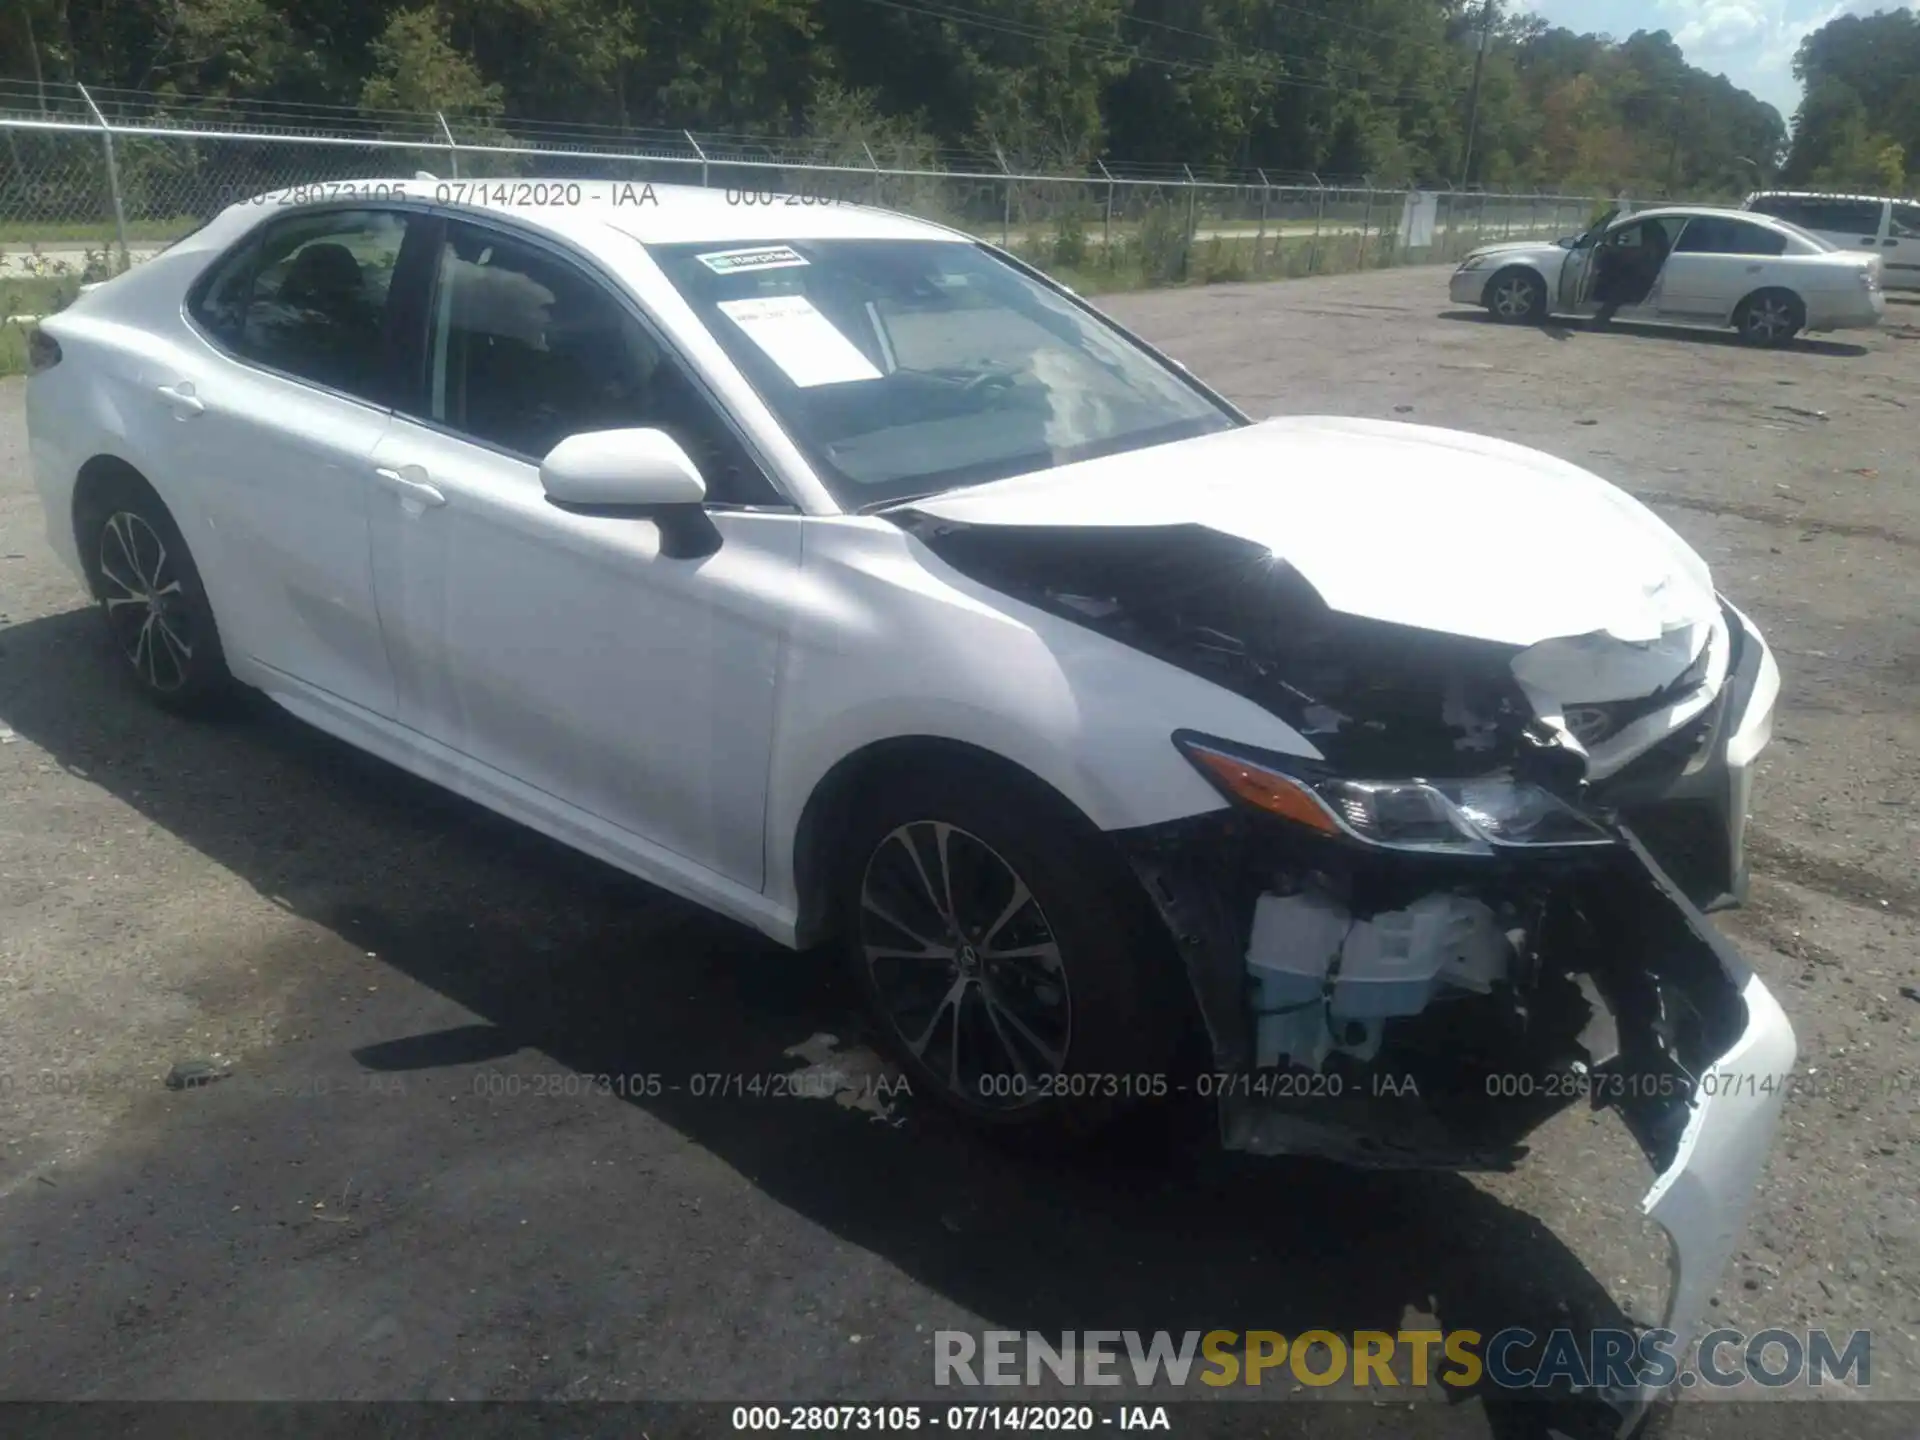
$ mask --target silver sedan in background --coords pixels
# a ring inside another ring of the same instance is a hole
[[[1846,252],[1790,224],[1761,215],[1731,210],[1690,207],[1648,209],[1623,218],[1612,211],[1582,235],[1551,241],[1511,242],[1478,248],[1463,260],[1449,283],[1454,303],[1485,307],[1496,319],[1511,323],[1539,323],[1556,314],[1588,318],[1601,310],[1600,280],[1610,273],[1618,277],[1612,294],[1621,319],[1722,329],[1732,327],[1748,343],[1763,346],[1783,345],[1802,332],[1876,327],[1884,316],[1883,269],[1880,258]]]

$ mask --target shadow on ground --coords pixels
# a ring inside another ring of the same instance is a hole
[[[1529,327],[1561,342],[1579,336],[1602,340],[1610,337],[1725,347],[1743,350],[1750,349],[1733,331],[1719,331],[1618,320],[1604,328],[1556,319]],[[1800,337],[1796,337],[1783,351],[1835,358],[1858,358],[1872,353],[1867,347],[1852,343]],[[1492,326],[1503,324],[1485,310],[1453,309],[1440,312],[1439,318],[1450,321]]]
[[[89,611],[18,624],[0,638],[0,711],[23,737],[281,905],[347,941],[468,1012],[466,1019],[411,1028],[377,996],[334,1028],[335,975],[315,975],[308,1004],[291,1007],[284,1043],[340,1073],[462,1076],[462,1068],[510,1059],[525,1071],[593,1076],[759,1073],[791,1069],[782,1052],[814,1031],[857,1033],[848,992],[812,957],[798,957],[324,737],[261,702],[221,724],[190,724],[156,713],[134,695]],[[992,1326],[1011,1329],[1399,1329],[1409,1308],[1453,1328],[1622,1323],[1604,1289],[1546,1229],[1455,1176],[1367,1176],[1309,1163],[1241,1163],[1198,1144],[1194,1116],[1169,1108],[1093,1154],[1055,1158],[994,1147],[919,1107],[898,1127],[828,1103],[721,1104],[680,1091],[598,1102],[602,1153],[644,1112],[732,1168],[768,1200],[742,1229],[787,1211],[876,1257]],[[215,1087],[183,1110],[192,1129],[124,1135],[90,1167],[66,1172],[39,1216],[14,1214],[16,1239],[71,1258],[77,1276],[142,1223],[159,1249],[143,1263],[249,1273],[219,1333],[242,1338],[288,1317],[247,1313],[277,1268],[319,1264],[333,1238],[215,1245],[198,1234],[277,1176],[279,1135],[249,1096]],[[508,1145],[555,1144],[556,1110],[523,1135],[455,1129],[475,1106],[421,1103],[356,1111],[351,1124],[392,1134],[327,1134],[322,1111],[300,1154],[348,1157],[371,1147],[447,1190],[447,1175],[512,1165]],[[575,1150],[581,1174],[546,1172],[555,1219],[584,1231],[538,1259],[573,1289],[597,1294],[623,1231],[690,1265],[711,1265],[713,1239],[676,1236],[684,1216],[629,1171],[625,1203],[567,1199],[589,1163]],[[497,1275],[531,1233],[485,1219],[424,1234],[377,1214],[355,1240],[358,1266],[390,1267],[395,1306],[427,1307],[443,1273],[464,1293],[476,1246]],[[42,1332],[17,1330],[13,1379],[48,1384],[33,1367]],[[1530,1434],[1533,1411],[1493,1413],[1496,1434]],[[406,1367],[352,1388],[409,1392]],[[113,1394],[110,1347],[92,1381]],[[274,1070],[273,1050],[246,1058],[256,1074]],[[575,1321],[536,1312],[528,1323],[563,1328]]]

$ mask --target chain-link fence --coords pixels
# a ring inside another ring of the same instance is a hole
[[[857,137],[788,141],[653,131],[599,131],[518,121],[480,126],[433,116],[341,111],[319,130],[311,113],[195,106],[185,119],[150,96],[0,83],[0,279],[76,285],[139,261],[236,201],[287,187],[428,173],[447,179],[508,176],[692,184],[728,189],[746,203],[782,195],[871,203],[949,224],[994,242],[1086,288],[1296,276],[1452,260],[1487,240],[1553,236],[1583,229],[1602,202],[1591,196],[1441,192],[1376,181],[1250,172],[1197,174],[1187,167],[1128,167],[1097,161],[1089,174],[1043,173],[993,157],[872,146]]]

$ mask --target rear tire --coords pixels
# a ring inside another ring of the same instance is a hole
[[[1545,283],[1531,270],[1511,268],[1499,272],[1490,280],[1484,293],[1485,306],[1498,322],[1514,324],[1540,324],[1547,318],[1547,296]]]
[[[1805,309],[1798,297],[1789,291],[1774,289],[1757,292],[1742,302],[1735,314],[1734,325],[1744,343],[1761,348],[1774,348],[1789,343],[1805,325]]]
[[[128,663],[138,687],[155,705],[179,715],[205,716],[222,710],[236,689],[224,658],[216,623],[190,549],[162,500],[143,482],[129,475],[115,477],[89,494],[76,519],[76,537],[88,577],[115,648]]]
[[[968,1120],[1005,1134],[1085,1138],[1106,1127],[1136,1099],[1172,1092],[1169,1068],[1186,1015],[1176,962],[1142,887],[1102,835],[1062,800],[984,770],[948,765],[890,778],[883,792],[867,797],[848,827],[836,898],[839,936],[884,1040],[914,1086]]]

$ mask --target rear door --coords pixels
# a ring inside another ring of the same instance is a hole
[[[1660,314],[1674,319],[1725,321],[1742,298],[1768,283],[1770,263],[1787,251],[1786,235],[1753,222],[1725,215],[1701,215],[1690,218],[1667,262],[1659,297]]]
[[[197,477],[209,564],[203,565],[228,650],[366,711],[392,717],[396,697],[373,591],[368,524],[372,454],[391,421],[391,343],[388,302],[396,269],[419,215],[402,210],[322,207],[268,222],[249,242],[220,261],[189,295],[188,312],[201,343],[184,344],[150,400],[177,422],[160,428],[176,470]]]

